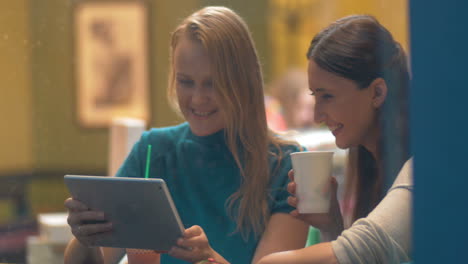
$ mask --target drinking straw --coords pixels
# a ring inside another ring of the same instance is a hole
[[[152,145],[148,145],[147,152],[146,166],[145,173],[145,179],[148,179],[149,177],[150,160],[151,152]]]

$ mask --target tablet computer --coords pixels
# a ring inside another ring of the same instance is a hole
[[[150,249],[162,251],[168,251],[183,234],[184,228],[165,182],[161,179],[153,179],[97,176],[65,175],[64,181],[72,197],[86,204],[90,209],[104,212],[107,219],[113,223],[113,230],[100,235],[92,246],[127,248]]]

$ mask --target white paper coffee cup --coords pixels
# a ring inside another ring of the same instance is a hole
[[[296,184],[296,195],[299,201],[297,208],[299,213],[325,213],[329,212],[331,194],[330,196],[330,180],[332,169],[332,160],[334,152],[324,151],[308,151],[304,152],[296,152],[291,154],[292,162],[294,173],[294,177]]]

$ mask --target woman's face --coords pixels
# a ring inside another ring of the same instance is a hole
[[[368,88],[364,89],[358,89],[358,85],[353,81],[339,76],[324,70],[317,65],[311,58],[308,66],[309,88],[315,96],[316,101],[314,118],[316,123],[324,123],[330,130],[336,138],[336,145],[342,149],[361,145],[373,149],[376,143],[377,129],[376,114],[376,110],[373,103],[374,94],[372,89]]]
[[[200,42],[191,39],[185,36],[182,36],[174,51],[174,68],[177,96],[180,109],[185,118],[188,122],[193,133],[198,136],[206,136],[214,133],[224,128],[225,124],[217,101],[216,92],[213,85],[210,60],[206,51]]]

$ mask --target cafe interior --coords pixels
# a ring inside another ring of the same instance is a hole
[[[286,106],[274,92],[274,85],[289,72],[299,72],[304,77],[307,65],[306,52],[312,36],[336,19],[352,14],[369,14],[375,16],[393,35],[410,55],[414,77],[424,76],[425,80],[416,83],[412,93],[412,150],[415,155],[416,180],[414,249],[415,263],[462,263],[454,261],[430,262],[436,260],[458,259],[458,244],[466,244],[457,239],[467,236],[459,221],[455,220],[459,236],[452,236],[439,229],[452,223],[445,218],[458,217],[456,206],[468,201],[465,195],[453,202],[439,198],[447,196],[468,180],[459,178],[467,171],[441,157],[449,152],[458,158],[464,154],[459,150],[467,147],[463,140],[455,147],[434,143],[435,148],[442,146],[439,154],[427,155],[424,139],[450,137],[446,130],[426,129],[433,126],[448,126],[461,121],[441,122],[432,118],[467,120],[460,111],[448,112],[443,118],[439,108],[449,109],[460,92],[441,103],[436,95],[439,91],[433,84],[451,83],[450,88],[466,87],[466,77],[450,78],[461,71],[461,58],[467,59],[466,51],[462,52],[454,38],[465,29],[458,21],[463,16],[458,9],[468,11],[467,4],[456,7],[453,1],[435,4],[430,1],[388,0],[199,0],[85,0],[16,0],[0,2],[0,70],[1,74],[0,121],[0,263],[63,263],[64,247],[72,235],[66,222],[65,199],[70,195],[63,181],[65,174],[94,175],[114,175],[135,142],[144,130],[154,127],[172,126],[184,121],[174,112],[167,101],[166,92],[168,74],[170,33],[183,17],[204,6],[219,5],[230,7],[243,17],[251,30],[262,65],[264,79],[268,122],[271,128],[298,142],[310,150],[335,150],[334,171],[339,183],[343,183],[347,152],[336,147],[330,131],[311,122],[295,123],[284,116]],[[435,178],[433,164],[448,162],[453,184],[449,187]],[[442,78],[422,58],[437,47],[430,64],[447,67]],[[436,216],[428,220],[428,214],[437,214],[433,210],[442,212],[447,217]],[[436,248],[434,257],[426,258],[427,250]],[[439,245],[443,241],[453,241],[456,246]],[[426,90],[424,99],[414,95]],[[313,239],[315,230],[310,229],[309,240]],[[441,192],[434,196],[433,188],[440,188]],[[424,238],[427,231],[431,240],[429,244]],[[298,99],[308,95],[302,92]],[[432,208],[424,201],[431,201]]]

